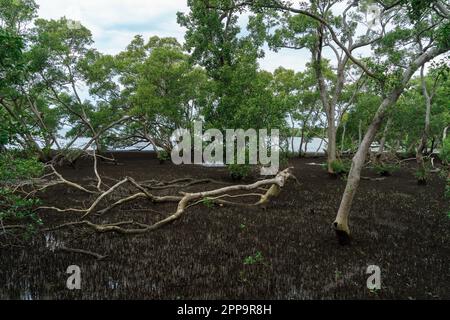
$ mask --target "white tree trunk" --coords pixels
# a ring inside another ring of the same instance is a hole
[[[391,94],[388,98],[386,98],[380,106],[359,147],[358,150],[353,159],[351,169],[347,180],[347,184],[344,193],[336,219],[333,225],[336,232],[341,243],[344,244],[349,241],[350,231],[348,223],[349,212],[360,181],[360,177],[361,171],[365,163],[369,149],[374,140],[377,133],[382,123],[384,117],[388,108],[394,104],[398,99],[402,91],[398,90]]]
[[[361,171],[363,167],[370,147],[384,119],[389,108],[395,104],[413,75],[422,65],[448,50],[443,48],[435,48],[424,53],[415,60],[411,62],[408,68],[404,71],[402,79],[398,85],[386,98],[379,107],[359,147],[357,152],[352,161],[351,169],[348,178],[347,183],[335,222],[332,223],[341,244],[347,244],[350,240],[349,215],[353,200],[360,182],[361,176]]]
[[[430,129],[430,122],[431,112],[432,100],[427,88],[425,79],[424,70],[424,64],[421,69],[421,77],[422,89],[424,96],[426,104],[425,126],[422,135],[419,145],[416,151],[416,159],[419,169],[421,168],[424,169],[425,167],[423,156],[424,149],[426,148],[428,140]]]

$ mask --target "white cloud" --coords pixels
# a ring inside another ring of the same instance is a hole
[[[53,0],[37,0],[40,7],[40,15],[47,18],[57,18],[63,15],[79,15],[82,20],[102,26],[109,26],[126,22],[140,22],[147,21],[168,13],[175,13],[178,11],[183,11],[187,9],[186,0],[154,0],[150,1],[144,0],[129,0],[125,1],[117,0],[67,0],[63,1]]]
[[[63,1],[57,0],[36,0],[39,5],[39,17],[47,19],[58,19],[65,16],[69,19],[79,21],[92,32],[96,48],[103,53],[114,54],[119,52],[127,46],[136,34],[140,34],[147,38],[154,35],[177,38],[180,42],[184,42],[184,29],[177,24],[176,15],[177,11],[187,12],[187,0],[67,0]],[[306,63],[311,55],[306,51],[281,50],[277,53],[266,50],[266,57],[260,61],[261,69],[272,71],[281,66],[299,71],[304,69]],[[242,21],[246,21],[246,16]]]
[[[303,71],[306,69],[306,65],[310,60],[310,53],[306,50],[301,50],[283,49],[277,52],[271,51],[266,48],[265,51],[265,57],[259,62],[262,69],[272,72],[281,66],[287,69],[292,69],[296,71]]]
[[[39,5],[39,16],[46,19],[57,19],[64,16],[70,19],[79,21],[92,31],[96,46],[101,51],[107,53],[116,53],[124,49],[136,34],[141,34],[147,37],[152,35],[169,36],[176,37],[179,41],[183,41],[184,30],[176,23],[176,12],[181,11],[187,11],[186,0],[154,0],[150,1],[144,0],[129,0],[125,1],[115,0],[67,0],[63,1],[53,0],[36,0]]]

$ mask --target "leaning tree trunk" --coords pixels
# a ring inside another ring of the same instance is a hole
[[[351,168],[342,200],[338,212],[336,219],[333,225],[339,240],[341,244],[347,244],[350,240],[349,215],[353,200],[360,182],[362,169],[366,159],[368,151],[384,119],[389,108],[396,103],[415,72],[423,65],[449,49],[436,47],[427,52],[422,53],[416,60],[411,62],[408,68],[404,71],[402,79],[398,85],[382,103],[379,107],[360,145],[356,154],[353,159]]]
[[[395,90],[388,98],[386,98],[380,106],[359,147],[352,161],[351,169],[347,180],[347,184],[344,193],[336,219],[333,225],[338,237],[339,242],[342,244],[347,244],[350,239],[350,230],[348,222],[349,213],[357,189],[359,185],[361,172],[367,157],[370,147],[373,142],[386,114],[387,109],[395,103],[398,99],[404,88]]]

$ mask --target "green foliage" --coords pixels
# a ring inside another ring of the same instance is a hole
[[[208,128],[227,129],[269,129],[276,128],[282,131],[286,128],[286,111],[275,97],[273,90],[273,75],[268,72],[258,70],[258,58],[262,57],[260,36],[242,35],[238,17],[246,10],[243,5],[238,10],[233,9],[234,1],[228,0],[207,2],[195,0],[188,0],[189,13],[178,13],[178,23],[187,29],[185,37],[186,47],[191,53],[191,60],[205,68],[207,74],[210,79],[209,90],[210,95],[203,108],[202,113]]]
[[[34,209],[40,204],[40,200],[34,199],[24,198],[13,193],[10,189],[6,188],[0,187],[0,222],[7,221],[11,223],[19,223],[26,222],[29,229],[33,229],[35,225],[42,225],[42,221],[35,212]]]
[[[24,45],[22,38],[0,27],[0,93],[5,90],[6,85],[10,83],[17,83],[19,79],[20,75],[19,70],[24,67],[21,63],[22,56],[22,52]]]
[[[40,176],[43,172],[44,168],[42,163],[41,163],[35,158],[22,158],[18,152],[8,152],[0,154],[0,181],[10,181],[15,180],[28,179]]]
[[[4,22],[4,27],[15,32],[19,32],[22,24],[31,20],[35,17],[37,12],[38,6],[34,0],[0,0],[0,21]]]
[[[258,251],[253,255],[249,256],[244,259],[244,265],[253,265],[261,263],[264,261],[264,258],[261,252],[259,251]]]
[[[379,175],[384,176],[390,176],[396,171],[399,169],[399,166],[395,164],[391,164],[381,163],[380,164],[376,164],[373,168],[375,172]]]
[[[442,149],[440,155],[442,161],[447,164],[450,164],[450,136],[447,136],[443,143]]]
[[[25,198],[16,194],[8,187],[0,185],[0,221],[2,222],[7,220],[12,223],[19,222],[26,222],[30,232],[36,224],[41,224],[42,222],[33,209],[41,203],[38,199],[30,198]],[[17,152],[9,152],[5,153],[0,153],[0,181],[3,183],[17,181],[15,180],[28,179],[40,176],[44,170],[43,165],[34,158],[29,158],[23,157]]]
[[[227,167],[229,172],[232,179],[238,181],[247,178],[252,173],[253,169],[254,168],[250,165],[246,164],[231,164]]]
[[[206,207],[211,209],[212,208],[214,207],[214,203],[213,199],[209,198],[205,198],[203,199],[202,199],[201,203],[206,206]]]
[[[428,166],[425,165],[420,168],[416,170],[415,175],[416,179],[420,182],[426,182],[428,179],[430,175],[430,168],[429,170]]]
[[[334,173],[338,175],[343,175],[343,176],[347,175],[350,171],[351,166],[351,162],[347,160],[336,160],[331,163],[331,167]]]
[[[171,159],[171,155],[166,151],[164,150],[162,150],[158,152],[158,156],[157,156],[160,161],[162,162],[169,161]]]

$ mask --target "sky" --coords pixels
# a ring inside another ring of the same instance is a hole
[[[184,12],[188,11],[187,0],[63,0],[37,0],[39,7],[39,17],[47,19],[58,19],[64,16],[75,21],[79,21],[92,32],[96,48],[100,51],[107,54],[115,54],[125,49],[135,35],[140,34],[146,38],[156,35],[162,37],[175,37],[183,44],[185,30],[177,24],[176,15],[178,11]],[[304,70],[306,64],[310,59],[310,55],[307,50],[296,50],[284,49],[276,53],[266,49],[266,57],[260,61],[261,68],[272,72],[280,66],[298,71]]]

